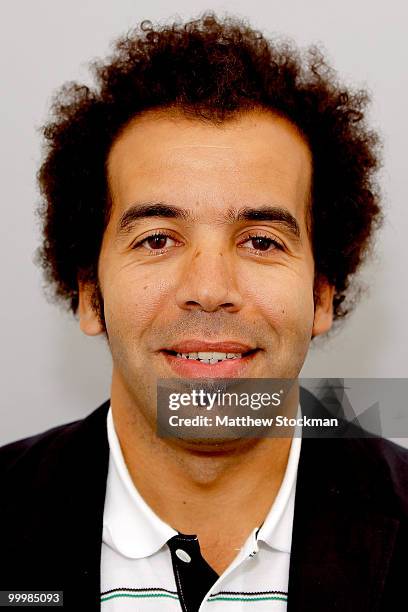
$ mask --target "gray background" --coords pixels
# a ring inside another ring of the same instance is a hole
[[[33,254],[39,243],[39,231],[34,211],[39,199],[35,178],[41,155],[38,127],[45,121],[52,93],[64,81],[78,79],[89,83],[88,60],[109,54],[111,41],[143,19],[164,20],[174,17],[191,18],[208,9],[247,17],[254,26],[270,34],[289,34],[300,46],[319,41],[325,48],[331,61],[347,83],[368,87],[372,93],[371,124],[381,131],[384,141],[384,167],[381,178],[387,222],[377,241],[375,259],[361,276],[372,288],[343,329],[329,340],[319,341],[311,349],[301,376],[324,377],[406,377],[408,360],[406,314],[407,292],[407,208],[408,196],[406,151],[408,134],[406,117],[408,93],[407,72],[408,46],[406,32],[408,5],[403,1],[312,0],[308,2],[291,0],[244,1],[152,0],[144,2],[129,0],[73,0],[69,1],[41,0],[30,2],[2,0],[1,5],[0,35],[1,87],[1,183],[2,239],[0,243],[2,268],[1,299],[1,349],[2,399],[0,409],[0,444],[79,418],[90,412],[109,395],[110,369],[109,353],[102,339],[82,336],[75,319],[45,301],[41,275],[33,263]]]

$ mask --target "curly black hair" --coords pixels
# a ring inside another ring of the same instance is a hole
[[[218,123],[248,109],[269,109],[286,118],[299,128],[310,148],[313,161],[313,181],[311,197],[310,228],[316,271],[316,283],[325,278],[334,288],[334,319],[340,319],[350,311],[354,303],[353,276],[370,250],[374,231],[382,221],[375,171],[379,168],[379,136],[367,127],[365,113],[369,99],[367,92],[343,87],[318,46],[313,46],[302,52],[288,40],[270,41],[243,21],[232,18],[220,19],[208,12],[198,20],[155,27],[147,20],[116,43],[113,55],[108,61],[91,63],[96,82],[94,89],[74,82],[64,85],[54,98],[51,121],[42,128],[45,139],[45,157],[38,175],[43,200],[39,210],[43,226],[43,242],[39,252],[39,260],[56,297],[65,299],[75,314],[78,306],[78,279],[91,280],[95,285],[95,306],[104,320],[97,276],[99,251],[111,209],[106,174],[106,162],[112,144],[131,119],[148,109],[175,109],[200,120]]]

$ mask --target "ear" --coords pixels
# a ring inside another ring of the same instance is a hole
[[[79,297],[78,312],[80,328],[85,335],[94,336],[104,333],[103,327],[95,308],[93,301],[95,287],[93,283],[81,281],[78,281]]]
[[[327,333],[332,326],[333,320],[333,306],[334,286],[329,284],[326,279],[319,279],[315,286],[314,294],[315,296],[315,311],[312,332],[312,338],[321,334]]]

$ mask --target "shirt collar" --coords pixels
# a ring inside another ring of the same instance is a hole
[[[109,408],[107,419],[107,429],[110,451],[103,524],[103,541],[118,552],[129,558],[141,558],[149,556],[156,552],[172,537],[179,533],[161,520],[145,502],[135,487],[128,471],[114,426],[111,408]]]
[[[133,558],[143,558],[153,554],[166,544],[169,539],[179,533],[161,520],[145,502],[135,487],[128,471],[114,426],[111,408],[109,408],[107,419],[107,430],[110,452],[103,522],[103,542],[126,557]],[[293,437],[284,478],[273,504],[261,528],[252,533],[254,539],[257,531],[257,542],[262,541],[274,549],[289,553],[291,548],[292,530],[297,471],[301,445],[301,432],[297,429]],[[301,414],[299,405],[298,416]]]
[[[264,522],[258,532],[256,540],[264,542],[274,549],[284,552],[290,553],[291,547],[295,497],[298,465],[300,456],[301,444],[301,426],[297,426],[293,436],[286,469],[279,491]],[[301,416],[300,405],[298,408],[297,419]]]

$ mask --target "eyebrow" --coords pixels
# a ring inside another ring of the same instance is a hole
[[[142,219],[154,217],[180,219],[184,221],[193,221],[198,219],[191,210],[164,203],[144,203],[131,205],[121,216],[118,223],[117,230],[118,235],[126,235],[131,231],[133,224]],[[223,220],[231,224],[242,221],[273,221],[283,225],[296,239],[300,239],[300,228],[296,219],[286,208],[279,206],[262,206],[260,207],[244,207],[238,210],[234,208],[229,209],[221,215]]]

